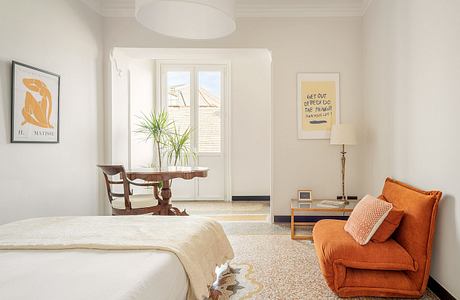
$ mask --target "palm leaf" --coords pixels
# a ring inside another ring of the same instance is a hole
[[[146,141],[152,140],[156,148],[159,166],[161,167],[162,164],[163,148],[167,146],[169,136],[172,128],[173,122],[169,121],[168,114],[165,110],[158,113],[152,112],[148,114],[143,113],[139,116],[137,116],[138,119],[137,128],[134,132],[138,134],[143,135]]]
[[[169,135],[168,144],[168,152],[167,154],[168,162],[176,166],[178,162],[182,165],[188,165],[191,158],[196,159],[196,154],[190,146],[190,141],[192,130],[190,127],[185,130],[181,133],[178,130],[174,122],[173,129]]]

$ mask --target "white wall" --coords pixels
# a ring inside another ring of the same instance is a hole
[[[434,245],[431,276],[444,286],[455,298],[460,298],[459,280],[460,276],[460,186],[458,173],[460,165],[460,119],[458,115],[460,108],[459,94],[460,72],[460,2],[455,0],[436,1],[424,0],[375,0],[364,17],[364,80],[365,126],[368,130],[365,147],[367,166],[367,189],[377,195],[386,176],[391,176],[425,189],[439,189],[445,194],[440,204]]]
[[[230,102],[231,110],[231,172],[232,196],[259,196],[270,195],[271,166],[270,162],[271,154],[271,57],[267,50],[259,50],[253,53],[241,53],[233,56],[231,60],[231,98]]]
[[[339,148],[329,145],[329,140],[297,140],[296,123],[296,76],[298,72],[340,72],[341,77],[342,121],[355,123],[360,128],[362,117],[361,88],[361,17],[348,17],[346,18],[312,18],[286,19],[282,18],[238,19],[238,30],[228,37],[211,41],[187,41],[161,36],[144,28],[133,19],[125,18],[106,18],[104,31],[106,52],[115,47],[191,48],[266,48],[272,52],[272,130],[272,214],[277,215],[289,215],[290,199],[294,196],[298,188],[313,188],[316,197],[334,197],[340,193],[340,171]],[[364,176],[360,159],[360,146],[349,148],[348,173],[348,185],[350,194],[362,195],[364,191],[361,181]],[[243,149],[249,149],[258,143],[254,139],[248,139]],[[250,191],[252,179],[241,182]],[[262,171],[256,170],[256,177],[262,175]],[[251,80],[259,80],[256,75]]]
[[[134,168],[145,167],[149,165],[153,162],[153,143],[150,141],[146,141],[143,135],[136,134],[132,131],[137,130],[136,126],[139,121],[137,117],[143,114],[148,114],[153,111],[155,95],[155,90],[154,86],[155,82],[155,61],[150,59],[145,60],[134,60],[130,63],[129,70],[129,74],[130,78],[129,83],[130,98],[129,108],[130,122],[130,126],[127,131],[131,131],[129,143],[130,151],[128,155],[129,163],[129,167]]]
[[[95,166],[99,160],[102,148],[101,140],[102,134],[102,29],[101,18],[79,1],[45,0],[21,0],[9,1],[1,0],[0,5],[0,118],[1,122],[0,139],[0,223],[30,217],[58,215],[96,215],[101,207],[98,194],[99,176]],[[59,144],[10,144],[11,60],[15,60],[54,72],[61,75],[61,127]]]
[[[230,70],[230,91],[231,97],[229,105],[230,113],[230,146],[231,195],[238,196],[270,195],[270,155],[271,151],[270,136],[270,107],[271,55],[266,49],[148,49],[116,48],[112,57],[117,66],[123,70],[120,77],[116,71],[112,76],[114,83],[112,87],[114,98],[111,102],[113,118],[112,146],[111,153],[115,163],[121,163],[135,167],[146,165],[152,162],[152,145],[139,139],[139,135],[133,134],[137,120],[134,116],[151,111],[154,100],[155,68],[155,60],[164,60],[179,59],[185,63],[212,63],[229,64]],[[125,119],[131,115],[130,127]],[[130,80],[128,86],[128,76]]]

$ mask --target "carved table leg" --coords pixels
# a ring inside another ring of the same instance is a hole
[[[170,212],[169,210],[169,215],[186,216],[188,216],[188,214],[185,209],[181,212],[178,208],[174,207],[171,207]]]
[[[170,182],[169,180],[165,180],[164,182],[163,180],[163,185],[161,191],[162,200],[161,201],[159,200],[160,209],[159,214],[162,215],[173,215],[184,216],[188,216],[188,215],[185,211],[185,209],[182,213],[178,208],[172,206],[170,202],[171,195],[172,195],[170,187]]]

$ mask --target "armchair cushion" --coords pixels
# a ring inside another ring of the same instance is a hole
[[[401,221],[404,214],[404,210],[393,207],[383,222],[372,237],[372,241],[377,242],[384,242],[389,239],[398,227]]]
[[[154,198],[153,194],[137,194],[139,195],[134,195],[130,196],[131,206],[133,209],[140,208],[151,207],[156,205],[158,201]],[[116,209],[125,209],[125,199],[122,197],[118,198],[114,198],[112,202],[112,207]]]

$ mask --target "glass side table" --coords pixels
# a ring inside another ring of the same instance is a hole
[[[295,199],[291,199],[291,239],[296,240],[312,240],[312,235],[310,234],[303,235],[295,234],[296,227],[314,226],[317,221],[311,222],[296,222],[295,219],[296,213],[308,213],[307,217],[308,216],[313,216],[317,217],[319,216],[323,219],[327,219],[332,216],[347,216],[351,213],[358,202],[357,200],[349,200],[349,204],[340,203],[340,201],[327,199],[320,199],[308,201],[304,201]]]

